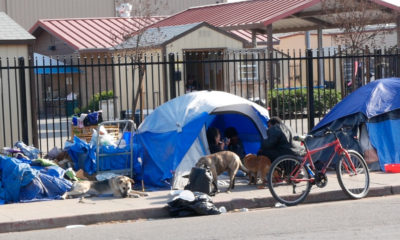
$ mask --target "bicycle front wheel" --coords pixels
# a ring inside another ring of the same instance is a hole
[[[268,176],[268,186],[271,193],[274,198],[278,201],[288,206],[292,206],[296,205],[300,203],[305,199],[309,192],[311,188],[310,176],[304,166],[301,166],[301,162],[297,158],[293,156],[282,156],[274,161],[270,169]]]
[[[349,160],[344,154],[338,162],[336,170],[338,181],[342,189],[347,196],[354,199],[358,199],[366,196],[368,192],[369,188],[370,180],[369,175],[369,171],[366,163],[362,156],[357,152],[353,150],[347,150],[350,158]],[[353,162],[354,168],[352,166],[349,161]]]

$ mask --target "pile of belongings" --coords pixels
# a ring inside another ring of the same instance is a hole
[[[102,113],[102,111],[100,110],[98,111],[86,113],[82,113],[78,116],[74,116],[72,117],[72,121],[73,125],[78,126],[82,128],[85,126],[90,126],[97,125],[102,122],[103,122]]]
[[[121,169],[130,168],[130,162],[131,160],[129,155],[124,153],[131,152],[133,147],[133,171],[136,174],[135,179],[136,183],[142,181],[140,174],[142,171],[142,165],[139,159],[143,159],[140,145],[135,142],[135,137],[133,140],[133,144],[131,147],[131,132],[124,131],[120,139],[114,139],[103,126],[100,126],[98,134],[93,128],[92,140],[88,143],[74,135],[73,142],[67,141],[64,148],[68,153],[72,160],[74,166],[73,170],[77,171],[81,169],[86,173],[90,175],[95,174],[97,170],[102,171],[116,170]],[[102,156],[102,160],[98,167],[96,160],[97,148],[99,148],[99,153],[106,156]],[[98,141],[100,146],[96,146]]]
[[[28,146],[22,142],[17,142],[13,148],[4,148],[3,152],[0,156],[0,204],[44,200],[61,199],[63,194],[71,189],[73,182],[63,177],[68,176],[68,171],[60,167],[52,161],[45,159],[39,158],[40,151],[32,146]]]
[[[176,196],[172,200],[168,202],[168,207],[170,216],[175,217],[200,216],[198,215],[216,215],[221,213],[219,209],[213,204],[211,197],[204,193],[198,192],[193,192],[189,190],[183,190]]]

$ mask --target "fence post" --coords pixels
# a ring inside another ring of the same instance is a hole
[[[26,87],[25,68],[24,58],[19,56],[18,60],[19,75],[20,95],[21,113],[21,117],[22,118],[17,120],[20,121],[21,119],[22,132],[22,141],[27,144],[29,144],[28,131],[29,131],[28,126],[27,111],[28,111],[27,107],[26,98]]]
[[[310,132],[314,126],[315,125],[314,121],[315,117],[314,102],[314,90],[313,69],[313,53],[311,49],[308,49],[307,52],[307,93],[308,99],[307,97],[308,113],[308,131]]]
[[[171,53],[169,55],[169,63],[168,61],[169,66],[169,70],[170,86],[170,91],[171,99],[175,98],[176,96],[176,91],[175,74],[175,60],[174,55],[175,54]]]

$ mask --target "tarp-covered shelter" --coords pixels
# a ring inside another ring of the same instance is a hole
[[[313,128],[312,132],[317,133],[323,131],[328,127],[332,129],[339,129],[343,127],[353,126],[350,135],[345,141],[353,141],[351,137],[355,135],[358,130],[361,129],[361,135],[368,134],[370,143],[376,150],[381,169],[384,170],[384,165],[388,163],[400,163],[400,83],[400,78],[388,78],[374,81],[358,89],[349,95],[340,102]],[[365,124],[367,133],[363,132],[362,124]],[[349,143],[349,147],[358,147]],[[365,151],[365,149],[361,146],[361,151]]]
[[[264,108],[248,100],[229,93],[216,91],[200,91],[187,94],[171,100],[160,106],[145,119],[138,129],[137,137],[145,152],[143,162],[143,177],[145,184],[152,186],[163,187],[171,185],[175,188],[180,188],[185,182],[182,176],[188,174],[199,158],[204,155],[209,154],[208,144],[206,136],[206,129],[211,126],[217,127],[222,134],[227,127],[235,127],[244,146],[246,153],[255,153],[259,148],[262,140],[266,138],[267,122],[269,118],[268,111]]]

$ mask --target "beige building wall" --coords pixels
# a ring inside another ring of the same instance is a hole
[[[177,53],[181,55],[186,51],[195,50],[195,49],[200,50],[207,50],[214,51],[230,49],[243,49],[243,42],[236,39],[228,36],[217,31],[203,26],[195,31],[188,34],[167,45],[166,44],[166,49],[167,55],[170,53]],[[228,68],[222,66],[222,64],[218,64],[217,66],[211,66],[216,68],[217,74],[221,74],[227,80],[229,73],[221,71]],[[182,74],[182,78],[187,75],[184,68],[181,63],[181,65],[177,65],[176,69],[181,69]],[[185,86],[178,81],[176,87],[181,87],[178,91],[182,93],[185,92]],[[230,85],[229,81],[225,80],[224,83],[224,89],[229,89]]]
[[[154,109],[164,103],[164,99],[169,99],[170,87],[169,66],[162,64],[164,56],[168,57],[170,53],[179,54],[174,58],[182,61],[183,52],[189,50],[208,50],[234,48],[238,49],[244,47],[242,42],[207,27],[202,27],[166,45],[165,48],[161,46],[149,49],[145,49],[145,58],[143,62],[148,63],[152,62],[155,64],[148,64],[145,73],[143,80],[142,92],[142,97],[138,102],[136,109],[142,108],[145,109]],[[115,66],[114,71],[117,94],[117,108],[123,110],[132,109],[133,98],[136,94],[139,87],[139,78],[137,65],[133,64],[131,60],[127,59],[127,66]],[[184,79],[185,73],[183,64],[176,64],[175,69],[181,72],[181,81],[176,81],[176,91],[181,94],[185,93]],[[164,96],[166,88],[168,96]],[[123,57],[120,62],[125,64]],[[129,55],[129,50],[123,53]],[[165,76],[168,81],[166,84],[165,80]]]
[[[26,121],[28,125],[28,134],[29,144],[33,144],[32,135],[32,124],[31,122],[32,116],[30,111],[27,112],[27,119],[21,119],[21,106],[20,97],[21,97],[19,81],[19,72],[12,69],[8,70],[4,69],[0,71],[0,87],[2,94],[0,98],[0,146],[13,146],[16,141],[22,140],[22,121]],[[1,66],[6,67],[8,66],[13,67],[18,66],[18,57],[24,57],[25,60],[28,59],[28,45],[0,45]],[[31,98],[30,93],[29,71],[27,69],[25,73],[26,79],[26,93],[27,105],[28,107]],[[24,65],[27,65],[26,61]]]
[[[305,38],[305,34],[303,33],[297,33],[299,34],[295,34],[283,37],[279,37],[280,41],[279,45],[274,46],[275,49],[279,49],[281,51],[287,54],[289,49],[290,56],[294,55],[293,50],[295,51],[296,55],[297,56],[298,56],[300,51],[303,55],[304,54],[306,47]],[[329,35],[324,34],[323,36],[322,43],[323,47],[330,47],[335,46],[332,37]],[[318,38],[317,34],[310,34],[310,43],[311,49],[317,49],[318,47]]]
[[[167,54],[170,53],[183,53],[183,50],[187,49],[191,49],[195,46],[196,49],[223,48],[243,48],[243,42],[223,34],[213,29],[208,28],[204,26],[188,34],[181,38],[180,38],[169,44],[166,47]]]
[[[163,103],[164,96],[163,91],[165,85],[163,81],[165,72],[164,69],[163,64],[156,64],[163,62],[163,57],[161,48],[155,48],[146,50],[146,56],[140,61],[143,63],[149,63],[153,62],[154,64],[147,65],[143,79],[141,89],[141,98],[139,98],[135,109],[154,109]],[[116,108],[120,110],[132,110],[133,108],[134,97],[140,88],[139,73],[138,64],[129,57],[127,58],[122,57],[118,63],[114,68],[114,74],[116,94]],[[130,56],[130,52],[123,53]]]
[[[37,20],[41,19],[62,18],[95,17],[110,17],[115,15],[115,11],[114,0],[0,0],[0,11],[4,11],[12,18],[27,30],[35,24]]]
[[[287,60],[282,60],[288,64],[288,68],[284,68],[282,69],[285,74],[283,81],[282,87],[305,86],[306,84],[307,62],[304,60],[294,59],[302,56],[304,58],[306,54],[306,50],[305,33],[296,33],[287,36],[279,37],[281,43],[275,47],[293,59],[288,58]],[[331,35],[327,34],[323,34],[322,39],[322,47],[327,48],[335,46],[335,42]],[[323,64],[324,72],[324,80],[329,81],[332,76],[332,71],[329,70],[332,64],[329,60],[325,60]],[[318,35],[311,32],[310,37],[310,47],[314,50],[318,49]],[[313,71],[314,83],[316,85],[320,85],[323,83],[318,83],[318,68],[314,67]],[[314,60],[313,66],[318,66],[318,60]],[[324,55],[328,56],[326,50]]]
[[[96,17],[112,17],[116,16],[116,4],[119,2],[134,2],[134,0],[0,0],[0,10],[6,13],[18,23],[27,30],[29,29],[40,19],[71,18]],[[170,15],[186,9],[192,6],[197,6],[216,3],[218,0],[146,0],[152,4],[148,5],[156,9],[150,12],[153,15]],[[220,0],[217,2],[224,2],[227,0]]]

